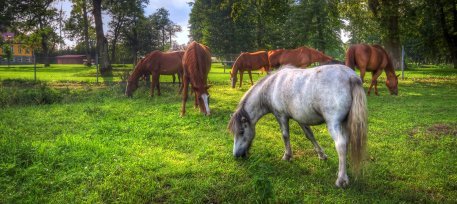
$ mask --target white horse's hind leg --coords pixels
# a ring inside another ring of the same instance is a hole
[[[327,158],[327,155],[326,155],[321,147],[317,142],[312,131],[309,126],[308,126],[304,124],[299,123],[300,126],[305,133],[305,135],[312,143],[314,147],[314,149],[318,155],[319,159],[324,160],[328,159]]]
[[[341,123],[337,124],[332,124],[328,123],[328,129],[331,135],[335,142],[335,146],[338,154],[339,162],[339,166],[338,177],[335,183],[336,187],[346,187],[349,183],[349,181],[346,170],[346,161],[347,149],[348,139],[347,134],[344,133],[342,129]]]
[[[289,129],[289,125],[288,123],[289,119],[285,117],[276,117],[277,120],[280,125],[281,131],[282,131],[282,135],[285,146],[285,152],[282,158],[284,160],[285,160],[289,161],[292,157],[292,152],[290,142]]]

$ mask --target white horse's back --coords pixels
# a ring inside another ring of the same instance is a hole
[[[351,88],[349,81],[350,77],[358,78],[355,72],[343,65],[326,65],[315,68],[302,69],[295,68],[291,66],[285,66],[277,72],[268,77],[264,82],[265,86],[262,90],[267,90],[271,93],[262,93],[267,97],[271,107],[281,113],[286,114],[295,120],[310,125],[320,124],[329,120],[336,120],[343,121],[351,105],[352,98],[350,90]]]

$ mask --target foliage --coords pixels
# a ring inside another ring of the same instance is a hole
[[[457,125],[455,120],[457,92],[457,72],[453,69],[434,65],[424,68],[410,65],[411,69],[406,72],[406,79],[400,81],[399,96],[389,96],[383,82],[379,83],[381,97],[368,96],[369,116],[369,159],[361,177],[356,180],[350,174],[351,184],[347,189],[338,189],[333,186],[336,175],[338,160],[334,145],[325,125],[311,127],[317,139],[330,158],[326,161],[319,160],[312,146],[296,123],[291,122],[291,142],[294,153],[294,160],[290,162],[280,160],[284,149],[279,127],[273,116],[268,115],[261,119],[256,128],[257,136],[247,159],[234,159],[232,155],[233,137],[225,130],[228,120],[242,96],[249,88],[231,89],[228,72],[224,73],[221,64],[214,64],[209,77],[212,113],[211,117],[204,117],[196,110],[190,110],[185,118],[178,115],[181,103],[177,84],[162,83],[162,96],[150,98],[146,87],[141,83],[132,100],[124,96],[124,86],[120,84],[102,84],[54,81],[61,79],[57,74],[45,86],[63,97],[62,101],[47,105],[14,105],[0,109],[0,203],[20,202],[58,203],[73,202],[108,203],[117,202],[146,203],[336,203],[457,203],[456,186],[457,181],[456,166]],[[3,83],[1,90],[15,87],[20,91],[35,90],[33,83],[26,81],[9,81]],[[80,73],[73,73],[74,67],[53,67],[62,74],[71,74],[77,80]],[[0,77],[11,76],[18,70],[3,71]],[[266,75],[254,75],[254,81]],[[170,83],[172,78],[160,77]],[[83,66],[75,68],[84,73]]]

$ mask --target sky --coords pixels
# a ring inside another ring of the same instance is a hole
[[[169,11],[170,16],[169,17],[174,23],[181,26],[182,31],[176,34],[175,40],[180,44],[187,44],[189,40],[189,30],[188,26],[189,16],[191,8],[188,3],[194,0],[149,0],[149,4],[145,7],[145,15],[148,16],[155,12],[158,9],[162,7]],[[58,1],[54,6],[59,9],[62,5],[62,9],[65,13],[65,17],[67,18],[69,17],[72,5],[69,0],[65,0],[61,1]],[[103,16],[104,30],[105,35],[108,31],[108,27],[107,25],[110,20],[108,16],[105,15]],[[76,43],[66,40],[66,45],[72,45]]]

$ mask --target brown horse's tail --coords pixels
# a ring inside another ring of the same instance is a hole
[[[350,79],[350,84],[352,92],[352,104],[351,109],[348,115],[347,122],[347,126],[350,135],[349,139],[350,149],[350,157],[352,165],[353,172],[358,175],[363,164],[363,160],[366,154],[367,130],[368,129],[367,125],[367,114],[368,116],[366,95],[362,86],[362,82],[360,78],[354,75]]]
[[[345,65],[349,67],[354,70],[355,70],[355,65],[356,67],[355,60],[355,48],[356,47],[353,46],[349,47],[349,48],[346,53]]]

